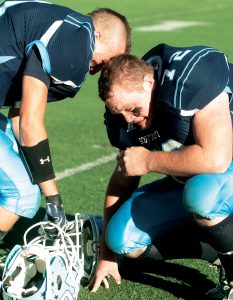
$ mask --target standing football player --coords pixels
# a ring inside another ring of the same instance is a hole
[[[194,219],[207,242],[216,250],[226,273],[226,277],[217,288],[206,293],[210,299],[233,299],[233,175],[232,152],[232,121],[230,107],[233,88],[233,65],[228,64],[225,54],[211,47],[199,46],[183,48],[176,48],[163,43],[151,49],[142,59],[127,54],[112,58],[107,66],[102,70],[99,82],[99,94],[106,106],[105,120],[109,139],[112,145],[120,149],[117,159],[117,164],[110,179],[106,193],[104,221],[104,236],[101,257],[96,274],[90,285],[93,292],[97,291],[101,283],[108,287],[107,277],[111,275],[118,284],[121,280],[115,257],[115,253],[138,259],[151,258],[160,259],[162,254],[156,244],[161,236],[187,224]],[[165,174],[165,177],[138,188],[140,177],[151,172]]]
[[[97,9],[87,15],[83,15],[68,8],[42,1],[32,1],[5,1],[0,7],[0,108],[10,107],[8,118],[0,113],[0,238],[4,237],[10,229],[21,216],[32,218],[39,208],[41,201],[41,190],[46,199],[46,219],[63,226],[66,220],[61,197],[57,188],[50,151],[48,138],[44,124],[44,118],[47,102],[56,101],[75,96],[85,80],[87,73],[96,74],[112,56],[123,53],[128,52],[130,48],[130,27],[125,17],[110,9]]]

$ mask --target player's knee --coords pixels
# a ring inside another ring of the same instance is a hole
[[[36,185],[35,184],[31,190],[30,196],[29,198],[28,196],[26,201],[30,201],[30,205],[28,205],[27,212],[27,217],[29,218],[33,218],[39,209],[41,204],[41,192],[38,186]]]
[[[105,239],[108,246],[114,253],[123,254],[125,254],[127,250],[126,251],[127,246],[126,237],[125,227],[119,224],[114,220],[110,220],[110,221],[106,229],[105,235]]]
[[[214,209],[217,201],[217,192],[216,183],[214,177],[208,174],[202,174],[194,176],[187,181],[185,185],[183,196],[183,201],[185,209],[189,212],[199,215],[203,217],[208,217],[210,212]]]
[[[41,191],[38,186],[38,185],[34,184],[36,185],[28,185],[28,188],[27,193],[23,194],[24,193],[20,194],[20,197],[18,201],[22,203],[21,207],[18,208],[16,212],[19,216],[22,216],[30,219],[33,218],[39,209],[41,204]]]
[[[112,217],[109,222],[105,232],[105,239],[108,246],[112,251],[118,254],[124,254],[124,255],[132,253],[139,250],[144,247],[148,245],[151,241],[150,237],[142,231],[137,226],[134,222],[132,215],[133,206],[135,197],[131,197],[130,199],[125,202]],[[136,209],[134,205],[134,211]]]

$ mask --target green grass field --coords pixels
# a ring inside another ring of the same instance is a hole
[[[215,47],[226,52],[229,58],[233,62],[232,35],[232,22],[233,0],[227,0],[146,0],[142,1],[136,0],[119,0],[115,1],[105,0],[58,0],[53,2],[73,8],[81,13],[86,13],[98,7],[107,7],[117,10],[127,17],[133,30],[132,40],[133,44],[132,53],[141,56],[155,45],[162,42],[176,46],[197,45],[206,45]],[[104,106],[98,98],[97,87],[98,74],[94,76],[89,76],[81,90],[74,99],[68,99],[55,104],[49,104],[46,113],[46,121],[54,167],[57,174],[62,175],[65,169],[72,169],[110,155],[117,152],[109,144],[103,123]],[[145,300],[150,299],[163,300],[186,299],[202,299],[196,296],[198,292],[210,287],[217,281],[217,274],[209,267],[207,263],[199,260],[173,260],[153,268],[148,269],[143,272],[137,272],[129,270],[123,274],[122,284],[118,286],[111,282],[111,288],[107,290],[101,287],[95,295],[82,287],[79,294],[79,299],[85,300],[94,299],[103,300],[107,299],[116,300]],[[58,186],[62,195],[67,214],[72,216],[76,212],[87,212],[93,214],[102,214],[102,209],[106,186],[114,165],[114,159],[85,171],[80,171],[76,174],[58,180]],[[146,32],[137,31],[138,27],[158,25],[166,21],[199,22],[194,26],[167,31],[162,30]],[[8,251],[15,243],[22,243],[22,233],[32,222],[23,218],[8,236],[5,245],[1,251]],[[41,207],[33,222],[43,219],[44,214],[44,202]],[[142,183],[156,178],[156,174],[144,177]]]

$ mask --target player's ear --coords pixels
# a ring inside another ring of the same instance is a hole
[[[102,36],[101,35],[100,32],[96,31],[95,34],[95,38],[98,39]]]
[[[154,84],[154,80],[153,76],[152,76],[149,74],[148,74],[144,76],[143,82],[143,86],[144,90],[148,91],[150,92],[153,88]]]

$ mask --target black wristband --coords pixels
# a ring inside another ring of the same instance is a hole
[[[50,152],[48,139],[47,139],[40,142],[36,145],[31,147],[23,146],[20,147],[29,169],[31,177],[33,183],[37,184],[41,182],[49,180],[55,178]]]
[[[45,198],[46,202],[46,204],[54,204],[58,206],[62,205],[62,200],[60,194],[55,194],[57,195],[48,196]]]

